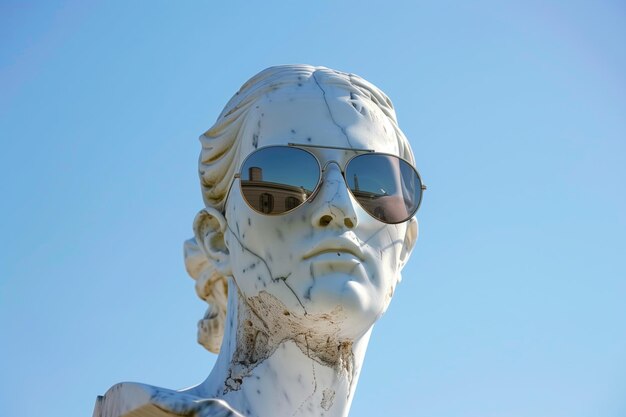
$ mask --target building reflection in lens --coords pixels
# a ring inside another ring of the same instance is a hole
[[[294,209],[303,203],[313,191],[306,189],[303,186],[293,185],[285,183],[273,182],[263,180],[263,170],[259,167],[250,167],[248,170],[248,179],[241,179],[241,190],[247,202],[257,211],[267,214],[279,214]]]

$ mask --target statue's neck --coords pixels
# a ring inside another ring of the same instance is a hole
[[[229,307],[221,350],[212,372],[205,382],[192,390],[203,397],[220,398],[243,414],[250,417],[283,417],[314,416],[347,417],[369,338],[369,331],[357,340],[341,340],[323,331],[330,328],[327,323],[319,323],[317,331],[305,321],[286,312],[276,299],[266,293],[245,301],[232,285],[229,289]]]

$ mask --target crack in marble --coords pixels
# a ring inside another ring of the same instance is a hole
[[[242,249],[247,252],[259,259],[265,266],[272,282],[282,281],[296,299],[304,311],[304,314],[307,315],[308,313],[302,302],[296,293],[287,282],[287,278],[291,275],[291,272],[285,276],[274,277],[274,273],[272,271],[270,267],[265,260],[258,254],[251,250],[243,244],[239,238],[231,228],[227,225],[228,229]],[[246,269],[242,270],[245,274]],[[239,227],[236,228],[239,230]]]
[[[256,253],[245,246],[231,228],[227,225],[228,229],[239,244],[243,250],[249,253],[257,258],[264,264],[267,271],[272,282],[277,282],[282,281],[291,292],[294,296],[304,311],[305,316],[308,313],[302,302],[293,289],[286,281],[291,274],[291,272],[285,276],[281,276],[275,277],[271,269],[265,259]],[[244,268],[243,273],[247,272]]]
[[[381,248],[381,251],[385,251],[389,249],[390,248],[394,248],[395,250],[396,245],[400,244],[401,246],[403,243],[403,239],[399,238],[395,240],[393,238],[390,233],[388,229],[386,229],[386,233],[388,234],[390,243],[386,245]],[[397,259],[398,254],[396,249],[394,255]]]
[[[241,247],[241,249],[249,253],[255,257],[259,259],[259,261],[263,263],[269,274],[272,282],[277,282],[281,277],[274,278],[271,270],[265,259],[244,245],[239,238],[238,233],[237,235],[227,223],[228,229],[237,241]],[[237,226],[238,232],[239,230]]]
[[[327,184],[334,184],[336,187],[333,195],[328,199],[323,202],[328,205],[328,209],[331,214],[333,211],[331,207],[331,206],[335,208],[336,210],[340,212],[341,216],[345,219],[348,217],[343,209],[336,205],[332,203],[339,194],[340,192],[340,182],[337,180],[329,180],[331,181],[326,181]]]
[[[321,90],[323,99],[333,124],[337,126],[345,137],[349,146],[353,147],[351,142],[344,127],[343,127],[336,121],[330,108],[330,106],[326,97],[326,91],[322,87],[318,80],[315,72],[313,72],[312,77],[320,90]]]
[[[287,287],[293,294],[304,311],[304,316],[308,315],[308,313],[305,307],[296,293],[288,283],[286,281],[286,280],[288,277],[284,277],[283,281],[284,283]]]
[[[241,324],[237,332],[238,346],[231,359],[231,365],[222,387],[223,393],[240,390],[245,378],[251,375],[253,369],[262,363],[287,341],[292,341],[305,356],[312,360],[313,374],[315,384],[313,394],[305,401],[306,403],[317,390],[317,382],[315,375],[316,363],[345,373],[351,385],[355,378],[354,369],[354,355],[352,351],[352,340],[338,338],[339,328],[338,322],[344,314],[340,305],[330,312],[304,316],[293,312],[289,313],[286,306],[274,296],[262,290],[259,295],[246,298],[240,297],[239,321]]]
[[[309,285],[304,293],[304,297],[305,299],[310,301],[311,299],[311,292],[315,283],[316,278],[315,275],[313,263],[309,264],[309,274],[311,278],[311,284]]]
[[[312,370],[313,384],[314,384],[313,391],[308,397],[303,400],[300,406],[296,409],[292,415],[293,416],[297,415],[307,402],[311,400],[317,391],[318,387],[316,374],[315,369],[315,362],[311,363]],[[304,337],[306,345],[306,351],[307,349],[306,355],[311,359],[310,352],[310,348],[308,340],[308,337],[305,333]]]
[[[372,234],[363,241],[362,242],[363,245],[367,244],[370,240],[374,238],[377,234],[386,229],[387,225],[383,225]]]

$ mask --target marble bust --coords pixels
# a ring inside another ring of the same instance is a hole
[[[245,83],[227,104],[214,125],[200,137],[199,175],[205,205],[193,222],[194,237],[185,243],[185,263],[198,295],[210,305],[198,328],[198,342],[218,356],[213,369],[204,382],[184,390],[173,390],[137,383],[118,383],[97,399],[93,417],[190,416],[244,416],[249,417],[348,416],[372,327],[387,308],[419,234],[415,214],[424,188],[415,169],[409,142],[398,127],[392,103],[382,91],[360,77],[322,67],[287,65],[268,68]],[[262,183],[269,188],[280,182],[292,186],[281,207],[278,201],[282,193],[252,186],[263,181],[262,176],[278,175]],[[389,184],[367,189],[367,181],[376,181],[386,176]],[[296,183],[302,178],[312,181],[310,188]],[[402,187],[389,191],[392,182],[404,181]],[[382,208],[370,206],[375,199]],[[370,155],[356,162],[359,155]]]

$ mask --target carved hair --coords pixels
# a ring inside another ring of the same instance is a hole
[[[370,102],[377,106],[390,121],[395,130],[400,156],[413,163],[413,156],[407,139],[398,126],[394,109],[390,99],[379,89],[367,81],[355,75],[341,72],[326,68],[307,65],[282,65],[268,68],[247,81],[226,105],[214,125],[199,138],[202,147],[199,159],[199,174],[203,198],[208,214],[213,211],[224,212],[226,195],[243,156],[240,152],[242,133],[250,109],[261,98],[268,93],[286,86],[292,86],[314,77],[317,83],[341,88],[353,95]],[[214,260],[200,248],[196,239],[192,238],[185,242],[185,260],[187,271],[196,281],[196,291],[199,297],[208,303],[209,307],[204,317],[198,324],[198,342],[213,353],[219,353],[226,315],[228,284],[227,277],[220,274],[214,264]]]

